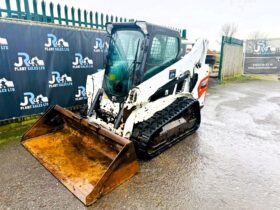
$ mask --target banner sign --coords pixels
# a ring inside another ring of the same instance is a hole
[[[0,120],[8,119],[42,113],[51,105],[58,104],[64,107],[68,107],[85,104],[87,99],[85,88],[87,76],[103,68],[103,52],[107,50],[104,43],[106,34],[103,32],[63,27],[15,22],[10,22],[0,21]]]
[[[255,74],[280,74],[280,39],[257,39],[255,40],[247,40],[246,42],[245,57],[244,69],[244,73]]]

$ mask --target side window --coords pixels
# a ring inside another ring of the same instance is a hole
[[[161,56],[162,50],[161,41],[156,37],[154,37],[152,42],[152,46],[150,52],[150,56],[148,58],[147,63],[152,64],[160,63],[158,62],[161,60]]]
[[[159,35],[154,36],[152,41],[152,45],[147,60],[145,68],[145,72],[144,79],[147,79],[151,77],[170,65],[170,61],[171,63],[176,57],[178,53],[179,49],[179,42],[178,38],[164,35]]]

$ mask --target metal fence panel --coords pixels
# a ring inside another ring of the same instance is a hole
[[[236,39],[232,37],[226,37],[222,36],[221,51],[220,61],[219,72],[219,79],[222,80],[225,78],[233,77],[238,75],[243,74],[243,41],[241,40]]]
[[[23,5],[21,0],[5,0],[5,7],[1,7],[4,3],[0,4],[0,17],[13,18],[17,19],[21,19],[33,21],[48,22],[65,25],[70,25],[84,27],[88,27],[98,29],[105,29],[105,24],[109,22],[134,22],[134,19],[129,19],[121,17],[111,15],[109,19],[109,14],[106,14],[84,10],[82,11],[80,8],[76,9],[73,7],[69,8],[66,4],[64,8],[59,4],[55,5],[55,4],[51,2],[47,3],[43,0],[41,0],[41,3],[37,3],[40,1],[34,0],[24,0]],[[176,27],[176,30],[180,31],[182,38],[186,40],[186,29],[181,30]],[[16,10],[11,10],[11,1],[16,1]],[[50,10],[48,15],[46,11],[47,7]],[[42,9],[41,10],[41,14],[38,13],[38,8]],[[32,4],[33,12],[30,11],[30,7]],[[77,14],[78,18],[74,19]]]

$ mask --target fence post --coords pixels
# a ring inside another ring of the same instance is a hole
[[[49,4],[51,18],[51,22],[54,23],[54,6],[52,2]]]
[[[11,15],[11,11],[10,0],[6,0],[6,5],[7,15],[10,19],[12,16]]]
[[[57,8],[58,20],[59,24],[62,24],[61,15],[61,8],[60,4],[57,4]]]
[[[87,12],[88,11],[84,10],[84,24],[86,28],[88,26],[87,19]]]
[[[221,47],[220,54],[220,58],[219,69],[218,76],[218,80],[221,80],[222,74],[222,69],[223,55],[224,41],[225,37],[223,35],[222,37]]]
[[[69,25],[68,12],[68,7],[66,4],[64,7],[65,21],[66,25]]]
[[[93,13],[94,12],[90,11],[90,27],[93,28]]]
[[[42,1],[41,2],[42,14],[43,18],[43,22],[47,22],[46,11],[46,4],[44,0]]]
[[[31,20],[30,11],[29,7],[29,3],[28,0],[24,0],[24,4],[25,8],[26,18],[27,20]]]
[[[129,21],[125,18],[101,13],[99,18],[98,12],[93,13],[92,11],[88,12],[87,10],[82,10],[78,7],[78,21],[75,17],[75,8],[71,6],[71,13],[72,19],[69,18],[70,14],[68,14],[68,7],[66,4],[64,7],[64,19],[62,16],[63,10],[60,3],[56,4],[57,14],[57,18],[55,15],[55,4],[51,1],[47,4],[45,0],[41,0],[41,6],[42,14],[39,14],[38,9],[38,0],[32,0],[32,6],[33,9],[31,13],[29,3],[31,0],[17,0],[16,1],[17,10],[13,11],[11,8],[11,0],[5,0],[6,8],[2,9],[0,7],[0,18],[3,12],[8,15],[6,16],[12,19],[13,13],[17,14],[17,19],[24,19],[45,22],[49,21],[53,23],[57,20],[60,25],[63,21],[67,25],[69,25],[71,21],[73,26],[75,26],[77,22],[79,26],[89,27],[93,28],[95,25],[96,29],[100,28],[104,29],[106,23],[111,22],[125,22]],[[49,5],[50,16],[47,15],[47,8]],[[24,9],[23,11],[21,3],[23,1],[24,3]],[[89,19],[87,18],[89,14]],[[95,23],[94,19],[95,17]]]
[[[38,3],[37,5],[37,0],[33,0],[33,4],[34,18],[35,21],[39,21],[38,12],[38,8],[37,7]]]
[[[101,28],[104,29],[104,16],[102,12],[101,15]]]
[[[186,39],[186,35],[187,33],[186,29],[183,29],[182,32],[182,38],[185,39]]]
[[[95,15],[95,22],[96,26],[95,24],[97,30],[99,28],[98,19],[98,12],[96,12]]]
[[[110,16],[106,15],[106,20],[105,24],[109,22],[109,17]]]
[[[79,7],[78,12],[78,24],[81,28],[81,9]]]
[[[75,21],[76,23],[75,18],[75,10],[73,6],[71,9],[72,25],[75,26]]]

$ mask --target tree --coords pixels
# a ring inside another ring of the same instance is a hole
[[[255,31],[251,33],[251,34],[247,37],[252,40],[267,39],[267,34],[265,32],[259,31]]]
[[[221,36],[233,37],[237,32],[238,31],[238,27],[237,24],[233,23],[226,23],[222,25],[221,30]]]
[[[245,48],[249,51],[247,52],[253,52],[261,50],[261,51],[265,51],[266,43],[267,36],[265,32],[260,31],[256,30],[258,31],[254,31],[249,34],[248,39],[246,43],[247,47]]]

